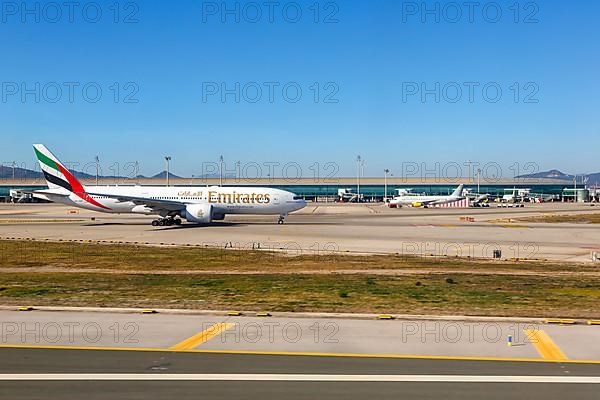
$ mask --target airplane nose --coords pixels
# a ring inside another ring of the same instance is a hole
[[[291,193],[290,192],[289,203],[293,205],[292,206],[294,210],[298,210],[302,208],[306,207],[307,203],[305,199],[301,196]]]

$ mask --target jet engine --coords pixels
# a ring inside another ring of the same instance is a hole
[[[413,202],[412,205],[412,207],[421,207],[424,205],[420,202]]]
[[[142,214],[146,214],[148,215],[152,213],[153,212],[152,208],[147,207],[143,205],[137,205],[133,207],[131,211],[133,213]]]
[[[213,208],[211,204],[191,204],[186,206],[186,208],[182,216],[189,222],[207,224],[211,222],[213,218],[212,217]]]

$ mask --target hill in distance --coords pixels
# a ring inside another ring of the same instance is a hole
[[[565,183],[573,183],[574,175],[564,173],[556,169],[529,174],[520,175],[515,178],[553,179],[565,181]],[[14,167],[14,175],[16,179],[43,179],[43,175],[40,171],[36,171],[19,167]],[[582,185],[587,177],[586,185],[596,186],[600,185],[600,172],[596,173],[577,175],[577,183]],[[12,179],[13,175],[13,166],[0,165],[0,179]],[[71,171],[76,178],[81,179],[95,179],[95,175],[90,174],[79,171]],[[166,172],[164,170],[148,178],[155,179],[166,179]],[[131,179],[130,177],[114,176],[101,175],[99,179]],[[219,173],[200,176],[194,176],[194,178],[219,178]],[[222,176],[227,179],[236,178],[236,174],[226,173]],[[170,178],[175,179],[185,179],[185,178],[169,172]],[[140,175],[136,178],[143,179],[148,179],[145,175]]]
[[[557,179],[572,183],[576,175],[566,174],[556,169],[551,169],[553,170],[538,172],[539,173],[520,175],[515,178],[524,178],[547,179]],[[600,185],[600,172],[597,173],[585,174],[577,174],[576,180],[578,184],[583,184],[584,182],[588,185]]]
[[[14,175],[15,179],[42,179],[43,175],[40,171],[36,171],[18,167],[14,167]],[[12,179],[13,175],[13,166],[0,165],[0,179]],[[95,174],[90,174],[79,171],[71,170],[72,174],[79,179],[95,179]],[[130,177],[117,176],[111,175],[100,175],[99,179],[130,179]],[[161,172],[149,178],[161,179],[159,178],[166,179],[166,170]],[[181,177],[169,172],[170,178],[176,179],[180,179]],[[147,177],[143,175],[139,175],[138,178],[143,179],[147,179]]]

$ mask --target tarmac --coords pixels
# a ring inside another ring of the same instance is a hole
[[[482,361],[426,360],[284,356],[174,353],[12,349],[0,349],[4,361],[0,365],[0,385],[4,397],[12,399],[72,399],[75,393],[85,394],[85,399],[174,399],[208,398],[214,399],[267,398],[305,399],[323,398],[334,399],[362,399],[375,396],[379,399],[503,399],[507,398],[530,399],[549,399],[560,398],[597,399],[599,365],[571,365]]]
[[[253,398],[262,397],[355,399],[375,395],[379,398],[503,399],[507,397],[535,399],[563,398],[596,399],[600,382],[600,325],[550,325],[534,319],[475,319],[420,317],[378,321],[371,316],[344,316],[276,314],[270,317],[230,316],[224,312],[140,314],[139,310],[37,310],[20,312],[4,308],[0,312],[0,384],[3,396],[13,399],[53,398],[60,399],[73,398],[73,393],[84,393],[89,400],[110,397],[114,399],[158,398]],[[532,204],[520,209],[489,208],[475,209],[391,209],[379,204],[313,204],[289,217],[284,225],[276,225],[276,217],[232,216],[210,226],[150,227],[150,217],[96,213],[52,204],[0,204],[0,237],[58,241],[63,240],[143,244],[163,246],[194,244],[223,247],[285,250],[292,254],[333,252],[362,254],[381,253],[430,254],[490,257],[493,249],[502,249],[503,257],[590,262],[590,252],[599,249],[600,232],[593,224],[540,224],[517,222],[515,218],[552,213],[590,213],[596,208],[577,204]]]
[[[590,262],[592,251],[600,251],[600,230],[594,224],[517,222],[515,218],[553,213],[591,213],[598,209],[587,204],[552,203],[542,204],[528,204],[523,208],[514,209],[498,208],[493,205],[489,208],[449,209],[439,208],[413,208],[391,209],[381,204],[347,204],[315,203],[298,212],[291,214],[283,225],[276,225],[277,216],[244,216],[228,215],[224,221],[205,226],[186,224],[179,227],[151,227],[149,216],[105,214],[53,204],[0,204],[0,238],[24,238],[44,240],[75,240],[162,245],[202,245],[214,247],[255,248],[281,250],[294,254],[310,254],[335,252],[364,254],[381,253],[475,257],[490,258],[494,250],[501,250],[503,258]]]
[[[77,311],[44,311],[36,310],[25,312],[0,310],[0,347],[18,347],[99,348],[107,350],[159,350],[257,354],[299,354],[394,358],[448,358],[490,360],[565,361],[595,361],[600,364],[600,325],[556,325],[507,319],[491,320],[448,320],[443,318],[388,320],[282,316],[260,317],[252,316],[230,316],[223,312],[200,314],[161,313],[143,314],[135,310],[115,312],[90,312],[84,308]]]
[[[132,312],[0,311],[0,358],[0,386],[3,396],[10,399],[73,398],[73,393],[86,393],[86,399],[138,399],[151,397],[162,399],[202,397],[228,399],[265,397],[357,399],[375,395],[379,398],[462,399],[493,399],[516,398],[539,399],[559,398],[596,399],[600,383],[600,328],[596,326],[556,326],[507,322],[481,322],[429,320],[380,321],[318,318],[234,317],[222,315],[141,314]],[[507,337],[512,336],[512,345],[508,346]]]

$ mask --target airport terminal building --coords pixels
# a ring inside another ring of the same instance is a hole
[[[310,201],[335,201],[341,192],[359,193],[363,201],[373,202],[382,200],[385,195],[392,197],[400,190],[429,195],[448,195],[462,182],[465,186],[466,191],[475,194],[486,194],[492,197],[501,197],[506,194],[516,192],[525,192],[534,197],[549,201],[575,201],[579,202],[597,200],[600,193],[600,189],[577,187],[571,181],[548,179],[505,179],[475,182],[466,178],[461,180],[423,179],[388,178],[386,183],[383,178],[362,178],[359,183],[356,178],[338,178],[329,180],[306,178],[293,180],[279,179],[264,179],[247,181],[229,178],[223,181],[224,186],[266,186],[290,191],[299,195]],[[0,201],[9,201],[12,191],[20,189],[33,190],[46,188],[45,182],[38,180],[7,180],[0,180]],[[165,185],[165,181],[157,179],[146,179],[136,182],[124,179],[120,182],[101,178],[99,185]],[[219,179],[197,180],[191,183],[189,179],[171,179],[171,185],[184,187],[220,185]],[[96,182],[82,181],[86,185],[94,185]]]

